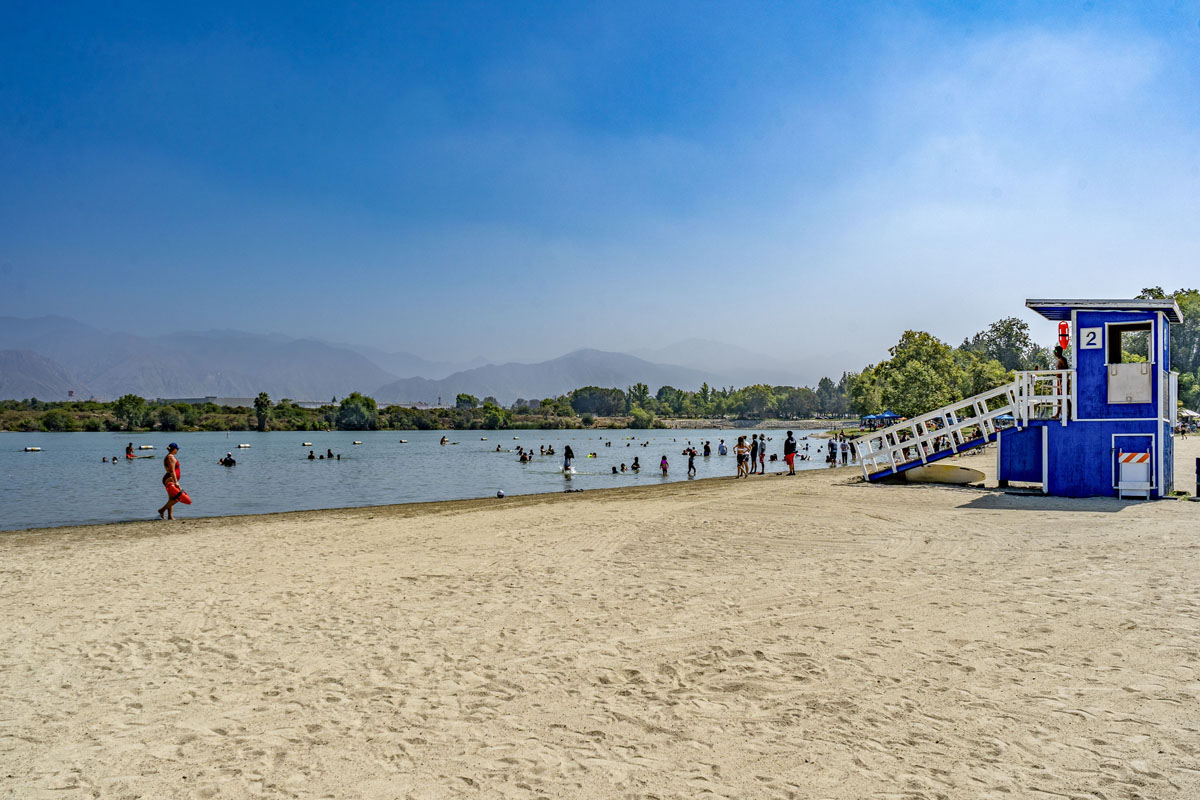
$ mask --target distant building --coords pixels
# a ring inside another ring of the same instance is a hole
[[[249,409],[254,407],[255,398],[248,398],[207,396],[196,398],[157,398],[155,402],[161,404],[171,404],[182,403],[192,405],[201,405],[210,403],[219,406],[234,408],[245,408]],[[330,404],[323,401],[296,401],[291,401],[297,407],[309,409],[316,409]]]

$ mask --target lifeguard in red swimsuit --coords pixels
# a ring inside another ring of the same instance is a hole
[[[168,496],[168,501],[158,512],[159,517],[163,518],[164,511],[167,515],[165,519],[173,519],[173,508],[176,503],[181,502],[185,504],[192,504],[192,499],[179,487],[179,481],[181,474],[181,468],[176,454],[179,448],[176,443],[170,443],[168,447],[168,453],[163,460],[165,472],[162,481]]]

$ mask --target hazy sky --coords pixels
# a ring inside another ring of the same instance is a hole
[[[780,358],[855,368],[880,359],[906,328],[926,329],[953,343],[1002,316],[1024,314],[1025,297],[1129,297],[1144,285],[1200,286],[1200,3],[476,3],[309,4],[7,3],[0,40],[0,315],[61,314],[112,329],[137,331],[230,328],[367,343],[437,358],[541,359],[581,346],[624,351],[698,336],[734,342]],[[1051,324],[1035,328],[1050,343]]]

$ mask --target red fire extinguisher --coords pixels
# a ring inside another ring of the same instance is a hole
[[[1070,323],[1066,321],[1062,321],[1058,323],[1058,344],[1064,351],[1068,348],[1070,340],[1069,332],[1070,328]]]

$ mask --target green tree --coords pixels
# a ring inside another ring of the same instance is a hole
[[[271,415],[272,404],[267,392],[260,392],[254,400],[254,406],[257,424],[257,430],[260,432],[266,431],[268,422]]]
[[[479,402],[478,398],[470,394],[464,393],[459,393],[456,398],[455,408],[460,409],[473,409],[479,407]]]
[[[173,406],[167,405],[159,408],[156,413],[156,416],[159,428],[163,431],[177,431],[182,427],[183,419],[183,415]]]
[[[41,426],[48,431],[73,431],[78,429],[74,416],[62,408],[54,408],[42,413],[40,420]]]
[[[485,402],[483,408],[482,424],[485,429],[497,430],[509,427],[511,420],[512,413],[499,407],[495,402]]]
[[[961,397],[968,397],[985,392],[1012,381],[1014,377],[1011,371],[1005,368],[999,361],[979,356],[973,353],[959,351],[955,355],[958,362],[960,379],[959,392]]]
[[[336,412],[335,420],[338,428],[342,430],[373,430],[378,428],[378,411],[376,402],[373,398],[367,397],[358,392],[354,392],[343,399]]]
[[[629,400],[631,406],[639,406],[644,408],[648,403],[650,396],[649,387],[644,383],[638,382],[628,389],[627,393]]]
[[[1139,299],[1174,299],[1181,309],[1183,323],[1171,325],[1171,368],[1181,373],[1196,373],[1200,368],[1200,289],[1180,289],[1170,293],[1164,292],[1161,287],[1144,288],[1139,295]]]
[[[631,420],[629,424],[629,428],[642,429],[648,429],[654,427],[655,421],[655,415],[640,406],[635,406],[631,411]]]
[[[960,349],[975,353],[985,360],[996,360],[1004,370],[1023,370],[1038,369],[1042,367],[1041,349],[1031,338],[1029,324],[1015,317],[1007,317],[991,324],[986,330],[976,334],[969,340],[965,340]]]
[[[133,394],[126,394],[117,400],[113,408],[114,416],[124,425],[126,430],[132,430],[143,425],[147,417],[148,409],[145,399]]]
[[[962,398],[959,392],[963,377],[960,365],[956,362],[953,349],[927,332],[910,330],[904,333],[898,343],[889,350],[892,358],[875,367],[883,405],[904,416],[912,416],[924,413]]]
[[[885,410],[877,373],[874,365],[870,365],[851,377],[847,389],[849,409],[860,416],[880,413]]]
[[[829,377],[822,377],[818,382],[816,394],[819,410],[822,414],[830,415],[838,413],[838,408],[840,404],[837,387]]]
[[[757,384],[745,388],[742,392],[743,398],[742,413],[750,417],[761,418],[769,415],[774,409],[774,394],[769,386],[762,384]]]
[[[588,413],[599,416],[616,416],[624,413],[626,406],[626,396],[622,390],[614,388],[603,388],[595,386],[586,386],[573,391],[568,395],[571,407],[578,414]]]
[[[925,413],[960,399],[953,384],[945,373],[939,372],[928,363],[917,360],[909,360],[897,369],[889,369],[882,382],[882,396],[885,406],[903,416],[910,417]]]

